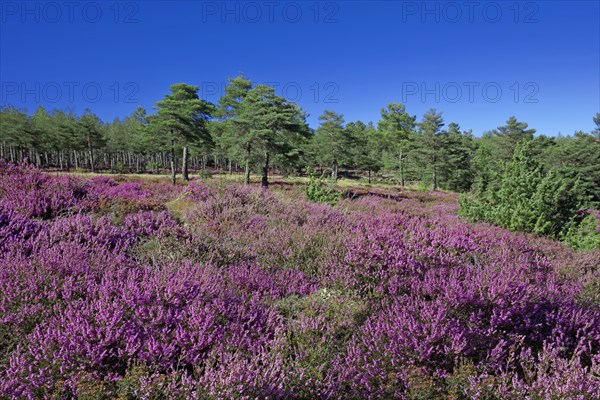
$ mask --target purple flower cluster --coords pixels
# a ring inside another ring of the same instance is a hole
[[[303,201],[299,193],[271,191],[231,184],[224,187],[213,181],[172,188],[161,183],[96,177],[87,181],[48,175],[31,168],[0,164],[0,397],[13,398],[345,398],[478,398],[596,398],[600,389],[600,313],[597,276],[600,251],[574,252],[560,243],[456,219],[456,199],[451,195],[408,194],[402,200],[371,197],[340,201],[335,207]]]
[[[429,218],[404,215],[389,215],[371,220],[358,222],[353,230],[358,232],[347,240],[348,253],[340,266],[342,282],[376,304],[375,311],[360,328],[360,332],[349,342],[347,354],[336,361],[342,376],[340,380],[354,396],[363,398],[400,397],[411,390],[411,379],[416,372],[445,380],[457,371],[457,366],[466,363],[476,365],[478,373],[494,377],[509,376],[524,394],[541,393],[597,394],[598,383],[592,376],[592,371],[599,372],[600,314],[597,306],[581,304],[576,298],[582,286],[573,280],[561,279],[555,272],[550,258],[523,237],[516,237],[497,228],[457,225]],[[572,369],[567,376],[551,376],[563,382],[555,393],[538,382],[539,374],[529,370],[538,362],[536,357],[550,357],[550,361]],[[575,381],[570,379],[573,365],[580,377]]]
[[[91,211],[105,213],[109,213],[121,217],[129,213],[141,210],[157,210],[162,209],[161,201],[153,197],[151,191],[139,182],[125,182],[119,183],[112,179],[104,176],[98,176],[87,181],[84,187],[85,193],[85,200],[79,204],[79,209],[85,211]]]
[[[25,164],[16,166],[0,160],[0,207],[6,210],[12,210],[26,217],[48,219],[52,218],[76,205],[84,195],[83,181],[65,176],[51,176]]]

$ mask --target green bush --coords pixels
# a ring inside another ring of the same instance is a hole
[[[199,172],[199,176],[200,178],[205,180],[208,179],[212,179],[213,176],[211,172],[207,170],[203,170]]]
[[[419,181],[416,190],[420,192],[426,192],[430,191],[431,187],[431,185],[426,183],[425,181]]]
[[[600,224],[597,218],[593,213],[590,213],[583,218],[579,224],[573,223],[569,224],[569,225],[562,237],[562,241],[566,243],[575,250],[587,250],[600,249]]]
[[[340,197],[340,193],[334,189],[326,185],[322,176],[319,178],[315,178],[313,171],[309,171],[309,181],[306,188],[306,195],[309,200],[315,202],[326,203],[332,205],[336,205]]]
[[[123,174],[127,172],[127,169],[124,163],[120,162],[119,162],[115,165],[114,170],[114,172],[118,174]]]
[[[525,141],[520,143],[511,162],[505,165],[502,173],[498,175],[497,181],[476,188],[473,194],[461,196],[459,214],[472,221],[486,221],[516,231],[530,232],[554,238],[569,237],[573,243],[582,241],[584,248],[593,244],[593,235],[586,231],[577,234],[581,220],[577,212],[589,204],[589,199],[584,196],[579,180],[568,180],[561,176],[557,170],[544,171],[541,165],[534,159],[530,141]]]
[[[148,171],[157,171],[162,168],[162,167],[161,163],[157,162],[148,162],[146,165],[145,169]]]

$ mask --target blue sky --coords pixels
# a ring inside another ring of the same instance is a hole
[[[344,114],[346,120],[378,121],[381,108],[390,102],[401,102],[420,119],[427,108],[442,110],[446,123],[455,122],[479,135],[502,124],[513,114],[544,135],[570,134],[579,129],[590,132],[594,114],[600,111],[600,1],[457,1],[453,2],[389,1],[256,1],[252,2],[193,1],[0,1],[0,7],[0,102],[34,111],[36,107],[72,109],[79,114],[88,106],[104,120],[127,116],[139,105],[149,109],[168,92],[169,84],[183,82],[200,86],[202,98],[216,102],[227,79],[242,72],[255,82],[273,84],[279,94],[298,102],[309,115],[309,124],[316,129],[318,116],[327,108]]]

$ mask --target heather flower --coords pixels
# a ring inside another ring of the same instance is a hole
[[[382,193],[353,200],[343,199],[335,207],[303,201],[301,193],[269,191],[233,184],[198,183],[176,186],[118,178],[96,177],[86,181],[46,174],[27,166],[1,164],[0,172],[0,398],[71,398],[103,393],[108,397],[247,398],[493,398],[564,398],[593,399],[599,390],[600,311],[597,304],[599,251],[575,252],[559,242],[458,219],[455,195],[408,193],[387,198]]]

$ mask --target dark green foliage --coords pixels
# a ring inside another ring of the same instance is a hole
[[[269,168],[274,162],[285,166],[297,163],[301,155],[300,149],[309,138],[309,131],[305,121],[305,114],[298,106],[275,94],[275,89],[264,85],[258,85],[252,88],[252,83],[241,76],[231,80],[226,92],[219,105],[219,115],[221,119],[214,131],[218,135],[221,148],[226,149],[224,153],[246,165],[245,183],[248,183],[250,164],[258,164],[262,166],[262,185],[267,188]]]
[[[2,140],[7,145],[21,150],[32,145],[33,143],[33,128],[25,113],[13,107],[6,107],[1,109],[0,122],[0,131],[2,134]]]
[[[203,141],[210,142],[211,138],[205,128],[206,121],[214,111],[213,106],[199,99],[197,92],[199,87],[181,83],[172,85],[170,94],[166,95],[164,99],[156,103],[157,113],[148,117],[150,124],[150,130],[154,132],[158,135],[164,135],[164,142],[167,146],[173,143],[178,143],[185,144],[195,141]]]
[[[460,126],[456,123],[450,123],[448,131],[442,132],[441,139],[441,147],[442,147],[438,180],[440,186],[446,189],[458,192],[464,192],[470,190],[473,184],[474,180],[473,158],[476,147],[475,139],[470,131],[466,132],[460,132]]]
[[[511,160],[518,143],[524,140],[531,140],[536,130],[534,129],[528,129],[528,124],[524,122],[519,122],[513,115],[507,120],[506,125],[498,127],[498,128],[490,133],[496,145],[495,147],[495,151],[498,158],[503,161],[507,161]]]
[[[546,172],[541,164],[532,157],[532,141],[526,140],[518,145],[512,161],[506,165],[497,183],[491,173],[479,180],[473,196],[462,196],[461,201],[460,214],[472,220],[480,220],[490,222],[517,231],[531,232],[556,238],[565,233],[568,228],[576,224],[575,218],[579,209],[585,206],[590,201],[583,192],[579,181],[565,179],[554,169]],[[483,149],[480,154],[483,159],[490,156]]]
[[[180,83],[171,85],[171,93],[166,95],[164,99],[156,103],[157,113],[148,117],[149,126],[148,128],[164,147],[169,147],[171,151],[171,160],[172,180],[174,185],[176,180],[175,151],[178,146],[183,148],[183,173],[184,179],[188,180],[187,162],[189,154],[188,150],[191,145],[206,147],[212,147],[212,139],[206,127],[206,122],[214,111],[214,106],[198,98],[198,87]]]
[[[352,145],[352,138],[349,132],[343,127],[344,121],[343,115],[327,109],[319,118],[321,126],[316,130],[316,134],[313,138],[313,149],[317,163],[331,167],[331,176],[333,180],[337,180],[339,166],[347,164],[351,161],[352,157],[351,149]]]
[[[103,124],[99,117],[92,113],[90,109],[86,109],[85,113],[81,117],[77,122],[77,129],[83,137],[83,139],[87,145],[90,169],[93,173],[95,171],[94,154],[94,149],[101,148],[104,144],[104,138],[102,134]]]
[[[430,109],[423,117],[423,121],[419,123],[419,134],[417,135],[416,146],[412,151],[421,172],[421,181],[431,184],[431,190],[435,191],[438,186],[438,175],[440,168],[440,164],[443,157],[443,136],[444,132],[440,129],[444,126],[442,115],[434,109]]]
[[[361,121],[357,121],[348,123],[345,128],[351,140],[351,164],[354,168],[367,171],[370,179],[371,172],[377,172],[382,166],[381,158],[377,149],[377,132],[371,122],[367,126]]]
[[[242,104],[248,93],[252,87],[252,82],[241,75],[235,78],[230,79],[224,94],[219,101],[217,112],[218,120],[211,123],[211,133],[217,144],[216,149],[218,154],[237,161],[246,166],[246,172],[245,179],[248,184],[250,171],[249,167],[253,157],[253,149],[252,142],[246,138],[249,133],[249,126],[239,123],[240,114],[242,110]]]
[[[416,116],[411,116],[407,113],[403,104],[391,103],[385,108],[381,109],[381,119],[378,124],[378,131],[385,142],[385,146],[383,146],[383,154],[388,167],[397,168],[399,174],[401,186],[404,186],[406,176],[407,162],[407,157],[411,147],[411,139],[414,139],[416,123],[415,124]]]
[[[549,145],[545,146],[539,153],[538,159],[548,168],[555,168],[560,171],[561,175],[570,180],[574,180],[578,178],[585,193],[590,196],[596,204],[600,203],[600,138],[593,135],[581,132],[577,132],[573,137],[564,137],[551,140]]]

